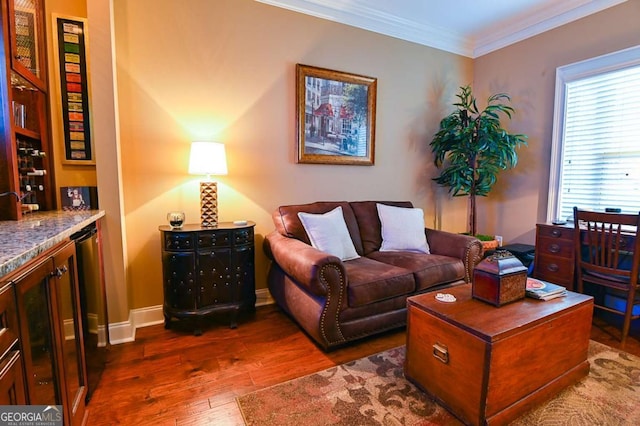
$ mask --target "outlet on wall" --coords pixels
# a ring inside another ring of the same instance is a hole
[[[497,242],[498,242],[498,246],[500,246],[500,248],[503,244],[503,240],[502,236],[496,235],[494,237]]]

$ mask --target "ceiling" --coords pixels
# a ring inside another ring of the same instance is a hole
[[[402,39],[473,58],[477,57],[621,3],[628,0],[400,0],[255,0],[260,2]]]

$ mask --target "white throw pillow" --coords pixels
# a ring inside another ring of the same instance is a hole
[[[381,224],[382,243],[380,251],[406,251],[430,254],[430,249],[426,239],[425,231],[424,216],[423,210],[419,208],[407,208],[391,206],[377,203],[377,209]]]
[[[356,251],[347,228],[343,214],[342,207],[340,206],[324,214],[315,214],[299,212],[298,215],[309,238],[313,247],[322,251],[338,257],[343,261],[355,259],[360,257]]]

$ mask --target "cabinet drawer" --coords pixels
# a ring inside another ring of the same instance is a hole
[[[202,232],[198,233],[197,240],[197,247],[200,248],[225,247],[230,245],[230,231],[213,231],[211,232]]]
[[[10,352],[4,357],[0,363],[0,405],[23,405],[26,403],[25,390],[23,376],[23,365],[21,355],[19,351],[15,350]]]
[[[192,253],[163,253],[162,255],[163,269],[165,282],[189,281],[193,282],[194,278],[193,273],[195,265],[195,255]]]
[[[192,250],[193,248],[192,234],[188,233],[182,233],[168,232],[164,234],[165,239],[164,243],[165,249],[170,250]]]
[[[539,279],[564,286],[569,290],[573,290],[574,267],[574,263],[573,259],[568,259],[550,255],[537,254],[538,257],[535,275]]]
[[[546,225],[538,225],[537,229],[538,237],[546,237],[565,240],[573,242],[573,237],[574,229],[569,227]]]
[[[13,285],[6,285],[0,292],[0,356],[6,352],[17,342],[18,336],[18,324],[16,310],[15,308],[16,304],[14,296],[14,290]]]
[[[549,255],[569,259],[573,259],[574,246],[573,241],[550,237],[539,237],[536,251],[543,255]]]
[[[253,228],[249,228],[251,229],[243,229],[234,231],[233,235],[234,243],[235,244],[239,245],[244,244],[248,244],[253,243]]]

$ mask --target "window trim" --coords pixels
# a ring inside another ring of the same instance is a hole
[[[553,126],[547,209],[547,222],[559,219],[569,219],[567,218],[558,218],[559,186],[562,169],[563,145],[567,86],[571,82],[596,75],[635,66],[640,66],[640,45],[629,48],[556,68],[555,94]]]

